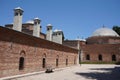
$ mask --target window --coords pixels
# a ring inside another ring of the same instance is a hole
[[[46,59],[44,58],[43,57],[42,63],[42,67],[45,68],[46,63]]]
[[[24,57],[20,57],[19,62],[19,70],[23,70],[24,68]]]
[[[74,57],[74,64],[76,64],[76,57]]]
[[[61,33],[57,33],[60,35],[61,35]]]
[[[86,60],[90,60],[90,55],[88,53],[86,56]]]
[[[15,16],[18,16],[18,13],[15,13]]]
[[[58,57],[56,60],[56,67],[58,67]]]
[[[20,17],[22,14],[23,13],[20,13]]]
[[[37,22],[34,22],[35,25],[37,25]]]
[[[99,55],[98,58],[99,61],[102,61],[102,55]]]
[[[116,61],[116,55],[112,55],[112,61]]]
[[[20,53],[21,58],[20,56],[19,61],[19,70],[23,70],[24,68],[24,63],[25,59],[24,58],[26,55],[24,50],[23,49]]]
[[[48,31],[51,29],[47,28]]]
[[[68,64],[68,59],[66,59],[66,67]]]

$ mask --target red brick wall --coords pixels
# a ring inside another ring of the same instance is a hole
[[[113,37],[115,36],[111,37],[113,36],[94,36],[96,37],[91,37],[87,38],[87,44],[114,44],[118,43],[116,44],[120,43],[120,37],[115,37],[117,36]]]
[[[20,74],[28,73],[32,72],[36,72],[41,71],[46,69],[44,68],[42,68],[42,60],[45,56],[46,60],[46,66],[51,66],[55,68],[57,68],[56,65],[56,59],[57,57],[59,61],[58,63],[58,67],[66,67],[66,62],[66,58],[68,58],[68,64],[67,66],[71,66],[74,65],[75,59],[77,62],[77,52],[79,52],[75,49],[65,46],[55,43],[42,39],[35,37],[19,32],[9,29],[1,27],[0,28],[0,77],[10,76]],[[24,61],[25,61],[24,65],[24,69],[23,70],[19,70],[19,61],[20,57],[24,57]]]
[[[63,40],[63,45],[64,45],[78,49],[78,42],[80,46],[79,47],[80,49],[82,45],[83,46],[87,44],[86,43],[85,41],[75,40],[65,40],[64,42]]]
[[[69,46],[77,49],[78,47],[78,41],[76,40],[65,40],[67,41],[63,41],[63,45]]]
[[[82,50],[83,54],[82,52],[83,56],[83,60],[81,61],[86,62],[86,61],[91,62],[99,62],[100,60],[99,61],[98,57],[101,53],[102,57],[102,61],[105,62],[112,62],[112,55],[115,55],[116,57],[116,62],[119,62],[120,60],[120,37],[113,37],[107,36],[109,37],[103,36],[99,36],[97,37],[91,37],[87,38],[87,44],[82,46],[81,45]],[[86,56],[89,55],[90,55],[90,60],[86,60]]]
[[[101,62],[98,58],[99,55],[102,55],[102,61],[105,62],[112,62],[112,55],[115,55],[116,57],[116,62],[119,62],[120,60],[120,45],[119,40],[120,42],[120,37],[109,37],[102,36],[98,37],[91,37],[87,39],[87,45],[85,41],[79,41],[81,52],[81,58],[82,62],[99,62],[99,61]],[[77,40],[67,40],[63,42],[63,44],[71,47],[77,48],[78,42]],[[90,60],[86,60],[86,56],[88,55],[90,56]],[[99,40],[103,41],[101,42],[103,43],[99,43]]]
[[[105,62],[111,62],[112,60],[112,56],[113,54],[116,55],[116,60],[117,62],[120,61],[120,44],[89,44],[91,45],[86,45],[82,47],[83,55],[83,61],[90,61],[95,62],[95,61],[99,62],[98,55],[101,54],[102,56],[102,61]],[[90,56],[90,60],[86,60],[86,55],[89,54]]]

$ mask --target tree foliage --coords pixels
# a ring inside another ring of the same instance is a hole
[[[113,26],[112,30],[113,29],[120,37],[120,26]]]

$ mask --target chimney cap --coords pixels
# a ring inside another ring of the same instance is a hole
[[[62,30],[55,29],[54,32],[62,32]]]
[[[34,18],[33,22],[34,21],[35,22],[38,21],[36,22],[41,22],[41,21],[38,17]]]
[[[22,10],[22,11],[24,10],[20,7],[18,7],[13,10]]]
[[[34,17],[34,21],[36,19],[41,20],[37,17],[35,19]]]
[[[52,24],[48,24],[47,26],[52,26]]]

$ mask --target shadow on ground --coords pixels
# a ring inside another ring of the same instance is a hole
[[[84,76],[85,78],[99,80],[120,80],[120,67],[116,67],[114,68],[92,68],[89,70],[94,70],[93,72],[83,73],[74,73],[77,75]],[[99,72],[95,70],[98,70],[103,71],[105,72]]]

